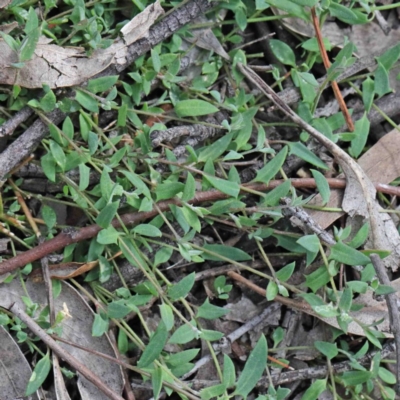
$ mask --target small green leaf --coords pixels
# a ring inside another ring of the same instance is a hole
[[[98,113],[99,111],[98,102],[92,97],[88,94],[77,89],[75,98],[78,102],[80,104],[86,109],[91,112]]]
[[[266,366],[267,360],[267,343],[264,335],[261,335],[260,339],[252,351],[246,362],[245,366],[238,380],[236,388],[234,394],[243,396],[245,398],[251,391],[255,386],[263,374]]]
[[[172,286],[168,288],[168,294],[169,298],[173,301],[186,297],[188,293],[189,293],[193,286],[195,281],[195,273],[193,272],[185,277],[177,283]]]
[[[224,354],[223,378],[222,382],[225,386],[225,388],[229,388],[233,387],[234,384],[236,379],[235,368],[234,364],[228,355]]]
[[[91,169],[87,166],[85,164],[81,163],[80,165],[79,163],[79,190],[82,191],[86,190],[89,185],[90,181],[90,173]]]
[[[55,161],[60,167],[64,172],[65,169],[66,161],[66,157],[64,152],[62,148],[59,144],[52,140],[50,140],[50,152],[53,157]]]
[[[170,331],[174,326],[174,314],[171,307],[168,305],[163,303],[159,306],[160,310],[161,317],[166,327],[167,331]]]
[[[331,278],[328,272],[326,267],[321,267],[314,271],[310,274],[306,275],[306,284],[314,293],[329,282]]]
[[[362,118],[355,122],[355,132],[356,136],[351,142],[351,154],[357,159],[363,150],[368,138],[370,126],[370,123],[366,113],[365,112]]]
[[[167,182],[157,185],[156,190],[155,189],[157,201],[164,200],[172,198],[177,194],[183,191],[185,186],[183,183],[177,182]]]
[[[150,339],[150,340],[144,351],[137,364],[139,368],[144,368],[149,367],[152,362],[157,359],[164,347],[167,341],[168,337],[168,332],[165,325],[162,320],[158,325],[158,326],[155,332]]]
[[[337,18],[342,21],[351,25],[358,24],[362,24],[366,23],[368,19],[366,14],[363,13],[356,10],[351,9],[348,7],[337,3],[331,2],[329,7],[329,11],[332,16]]]
[[[290,143],[288,144],[290,148],[290,155],[295,155],[300,158],[313,165],[320,169],[327,170],[329,169],[327,165],[318,157],[312,152],[303,144],[299,142],[294,142],[296,143]]]
[[[356,265],[365,265],[371,262],[369,257],[345,244],[341,242],[337,242],[334,246],[331,247],[331,253],[329,258],[338,261],[347,265],[355,266]]]
[[[225,391],[226,387],[223,383],[219,384],[202,389],[201,388],[200,395],[201,400],[207,400],[220,398],[219,396],[223,395]]]
[[[269,281],[266,291],[266,297],[268,301],[273,301],[279,292],[278,285],[273,281]]]
[[[374,82],[369,76],[362,84],[362,98],[366,113],[369,113],[374,99],[374,93],[375,95],[374,86]]]
[[[97,242],[104,245],[109,244],[117,244],[120,234],[114,227],[110,226],[108,226],[108,228],[100,231],[97,236]]]
[[[52,111],[55,107],[56,103],[56,97],[54,93],[51,90],[45,94],[40,100],[40,106],[43,111],[47,113],[48,112]]]
[[[224,193],[236,198],[238,195],[240,191],[240,189],[239,185],[235,182],[231,182],[223,179],[208,175],[205,175],[204,178],[215,188]]]
[[[318,399],[319,395],[326,389],[326,379],[322,379],[324,380],[315,380],[311,385],[306,391],[301,398],[301,400],[314,400]]]
[[[380,97],[386,94],[391,92],[391,88],[390,87],[388,71],[386,69],[382,64],[378,62],[378,67],[375,72],[374,88],[374,92]]]
[[[278,205],[281,198],[286,196],[290,190],[291,186],[291,184],[290,180],[288,180],[278,186],[265,195],[265,196],[262,200],[262,205],[273,206],[274,206]]]
[[[114,318],[119,319],[123,318],[127,315],[133,310],[125,304],[125,300],[118,300],[112,302],[108,304],[107,309],[107,316],[110,318]]]
[[[270,39],[269,43],[272,51],[277,59],[282,63],[286,65],[289,65],[295,68],[296,66],[296,62],[295,55],[291,47],[282,41],[275,39]]]
[[[211,104],[203,100],[192,99],[190,100],[185,100],[179,101],[176,105],[175,110],[176,114],[180,117],[197,116],[207,115],[212,114],[218,112],[218,108]]]
[[[152,371],[151,375],[152,379],[153,397],[154,399],[158,399],[162,387],[163,381],[163,371],[161,367],[157,367],[156,369]]]
[[[328,183],[326,179],[319,171],[312,169],[311,170],[312,174],[316,182],[317,188],[320,193],[321,196],[324,204],[328,203],[330,196],[330,188]]]
[[[349,243],[347,243],[350,247],[355,248],[357,248],[363,245],[366,240],[367,240],[369,232],[369,224],[365,223],[359,230],[357,233]]]
[[[149,224],[140,224],[135,227],[132,231],[133,232],[143,236],[154,237],[161,237],[162,233],[158,228],[153,225]]]
[[[193,176],[190,172],[188,172],[182,196],[182,200],[185,201],[189,201],[193,199],[195,195],[196,189],[196,182]]]
[[[344,372],[340,379],[341,379],[345,386],[354,386],[360,384],[366,383],[372,377],[372,373],[369,371],[347,371],[349,372]]]
[[[200,333],[196,327],[195,322],[196,321],[192,321],[191,324],[192,326],[185,324],[181,326],[175,331],[171,337],[168,342],[172,344],[183,344],[187,343],[196,338],[198,338]]]
[[[104,333],[108,331],[109,325],[109,321],[107,318],[105,319],[100,315],[99,314],[95,314],[95,315],[92,327],[92,336],[95,337],[101,337]]]
[[[279,281],[284,282],[286,282],[292,275],[293,274],[296,263],[294,262],[291,263],[285,266],[278,271],[276,272],[276,276]]]
[[[43,383],[47,377],[49,373],[51,368],[51,364],[49,352],[48,351],[43,358],[38,361],[33,371],[28,383],[25,394],[26,396],[30,396],[38,390]]]
[[[309,13],[307,13],[303,7],[296,4],[290,0],[266,0],[264,1],[272,6],[282,10],[295,17],[301,18],[306,21],[309,22]]]
[[[226,261],[225,259],[237,261],[242,261],[251,260],[251,257],[244,251],[237,248],[223,245],[215,244],[205,244],[202,248],[206,251],[202,255],[203,258],[207,260],[222,261]],[[209,254],[208,252],[216,253],[214,254]],[[217,257],[219,255],[225,258]]]
[[[229,313],[229,310],[213,305],[209,303],[208,297],[205,301],[198,309],[196,316],[198,318],[210,319],[210,320],[219,318]]]
[[[103,208],[99,214],[96,219],[96,224],[103,228],[104,229],[108,228],[108,227],[115,216],[119,206],[119,201],[118,201],[107,204],[104,208]]]
[[[200,153],[198,157],[198,162],[204,162],[210,159],[213,161],[217,159],[221,155],[223,154],[228,147],[231,141],[233,136],[233,131],[223,136],[212,144],[204,148]]]
[[[109,90],[117,81],[119,77],[118,75],[115,75],[111,76],[107,76],[89,80],[87,88],[89,91],[96,94],[97,93],[103,92]]]
[[[55,213],[54,209],[44,204],[41,211],[43,219],[45,222],[49,230],[53,228],[55,226],[57,219],[56,213]]]
[[[271,179],[277,174],[285,161],[288,152],[288,148],[286,145],[275,157],[264,166],[261,170],[257,171],[257,175],[254,181],[262,182],[268,184]]]
[[[339,307],[341,311],[348,312],[350,309],[352,305],[353,296],[352,294],[352,290],[348,287],[343,290],[343,291],[340,298]]]

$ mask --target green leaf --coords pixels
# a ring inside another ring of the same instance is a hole
[[[240,191],[240,187],[239,186],[236,182],[232,182],[222,179],[209,175],[205,175],[204,178],[215,188],[224,193],[228,195],[236,198],[238,195]]]
[[[125,304],[125,300],[121,299],[121,300],[114,301],[108,304],[107,309],[107,316],[110,318],[114,318],[119,319],[123,318],[127,315],[133,310]]]
[[[126,126],[127,114],[128,109],[128,105],[125,103],[126,104],[122,104],[120,108],[118,110],[117,126],[120,127],[124,127]]]
[[[180,364],[184,364],[189,362],[193,360],[198,354],[200,349],[191,349],[187,350],[181,351],[178,353],[170,354],[166,360],[167,364],[171,366],[177,366]]]
[[[374,93],[375,95],[374,86],[374,81],[369,77],[363,81],[362,86],[362,98],[366,113],[369,113],[374,99]]]
[[[51,364],[49,352],[48,351],[43,358],[38,361],[33,371],[28,383],[25,394],[27,396],[29,396],[36,392],[41,386],[47,377],[49,373],[51,368]]]
[[[162,387],[163,381],[163,371],[161,367],[157,367],[156,369],[152,371],[151,376],[152,380],[153,396],[154,399],[158,399]]]
[[[97,236],[97,242],[101,244],[107,245],[108,244],[117,244],[120,233],[112,226],[108,226],[108,228],[100,231]]]
[[[301,6],[306,6],[311,7],[315,6],[318,2],[320,0],[291,0],[292,2]]]
[[[303,144],[299,142],[294,142],[296,143],[288,143],[290,150],[290,155],[295,155],[300,158],[313,165],[320,169],[327,170],[329,169],[327,165],[318,157],[312,152]]]
[[[216,399],[220,396],[224,394],[226,388],[224,384],[220,384],[201,389],[200,394],[200,396],[201,400],[205,400]]]
[[[360,265],[365,265],[371,262],[369,257],[345,244],[343,242],[339,242],[331,247],[331,253],[329,258],[345,264],[353,266]]]
[[[306,275],[306,285],[314,292],[315,292],[329,282],[331,277],[330,276],[326,267],[324,266],[323,266],[314,271],[310,274]]]
[[[188,293],[189,293],[193,286],[195,281],[195,272],[193,272],[185,277],[177,283],[172,286],[168,288],[168,297],[173,301],[186,297]]]
[[[176,104],[175,109],[176,114],[180,117],[197,116],[207,115],[212,114],[218,112],[218,108],[211,104],[203,100],[192,99],[190,100],[184,100],[180,101]]]
[[[56,97],[54,93],[51,90],[45,94],[40,100],[40,106],[43,111],[47,113],[48,112],[52,111],[55,107],[56,103]]]
[[[269,281],[267,286],[266,293],[266,297],[268,301],[273,301],[279,292],[279,289],[277,284],[273,281]]]
[[[117,81],[119,77],[118,75],[115,75],[111,76],[107,76],[89,80],[87,88],[89,91],[96,94],[97,93],[103,92],[109,90]]]
[[[55,161],[60,167],[64,172],[65,169],[66,161],[66,157],[64,152],[60,145],[51,139],[49,142],[50,146],[50,152],[53,157]]]
[[[281,198],[286,196],[290,190],[291,186],[291,184],[290,180],[288,180],[278,186],[265,195],[265,196],[262,200],[261,204],[264,205],[270,206],[274,206],[278,205]]]
[[[223,336],[224,338],[224,334],[218,331],[212,330],[202,329],[201,332],[201,338],[204,340],[211,341],[215,341],[220,340]]]
[[[196,338],[198,338],[200,333],[196,327],[195,322],[196,321],[192,321],[191,323],[192,327],[186,324],[185,324],[181,326],[175,331],[171,337],[168,342],[172,344],[183,344],[187,343]]]
[[[400,45],[398,44],[385,51],[381,56],[377,57],[377,60],[388,72],[398,60],[400,56]]]
[[[285,266],[278,271],[276,272],[276,276],[279,281],[284,282],[286,282],[292,275],[293,274],[296,263],[294,262],[291,263]]]
[[[330,360],[331,360],[336,357],[339,353],[339,351],[335,343],[322,342],[318,340],[314,342],[314,345],[317,349],[319,351],[326,357]]]
[[[177,182],[168,182],[157,185],[155,192],[156,194],[156,201],[164,200],[172,198],[177,194],[183,191],[185,186],[183,183]]]
[[[45,222],[49,230],[53,228],[55,225],[57,221],[57,217],[55,212],[54,209],[44,204],[41,210],[41,211],[43,219]]]
[[[167,341],[168,337],[168,332],[165,325],[161,320],[155,332],[150,339],[150,340],[144,351],[137,364],[139,368],[144,368],[149,367],[152,362],[157,359],[164,347]]]
[[[347,243],[350,247],[354,248],[358,248],[364,244],[368,237],[369,231],[369,224],[365,223],[359,230],[357,233],[349,243]]]
[[[174,314],[171,307],[164,303],[159,306],[160,310],[161,317],[166,327],[167,331],[170,331],[174,326]]]
[[[285,161],[288,152],[288,148],[286,145],[275,157],[264,166],[261,170],[257,171],[257,175],[254,181],[262,182],[268,184],[271,179],[277,174]]]
[[[301,398],[301,400],[314,400],[318,399],[318,397],[326,388],[326,379],[321,379],[323,380],[315,380],[311,385],[306,391]]]
[[[202,248],[206,251],[202,255],[203,258],[207,260],[222,261],[226,261],[225,259],[231,260],[238,261],[246,261],[252,259],[247,253],[237,248],[223,245],[215,244],[205,244]],[[224,259],[217,256],[219,255],[225,258]],[[214,254],[209,254],[208,252],[216,253]]]
[[[367,141],[370,127],[370,123],[366,113],[365,112],[362,118],[355,122],[355,132],[356,136],[351,142],[351,154],[357,159],[362,152]]]
[[[236,388],[234,394],[243,396],[245,398],[251,391],[255,386],[263,374],[266,366],[267,360],[267,343],[264,335],[261,335],[260,339],[252,351],[246,362],[245,366],[238,380]]]
[[[209,303],[209,299],[207,298],[203,304],[198,308],[196,316],[198,318],[210,319],[211,320],[219,318],[229,313],[229,310],[213,305]]]
[[[301,18],[306,21],[309,22],[309,16],[307,12],[305,11],[303,7],[296,4],[290,0],[265,0],[265,2],[286,12],[292,16],[296,17]]]
[[[328,203],[331,194],[329,185],[325,177],[319,171],[312,169],[311,170],[312,174],[316,182],[317,188],[320,193],[321,196],[324,204]]]
[[[101,211],[95,220],[97,225],[98,225],[104,229],[108,228],[108,227],[115,216],[119,206],[119,201],[115,201],[106,205]]]
[[[229,132],[231,133],[226,134],[212,144],[204,148],[200,153],[198,157],[198,162],[204,162],[210,159],[213,161],[217,159],[221,155],[225,152],[231,142],[233,136],[233,132]]]
[[[344,289],[341,295],[339,305],[340,310],[346,312],[350,311],[352,304],[353,297],[352,290],[348,287]]]
[[[234,364],[228,355],[224,354],[223,378],[222,383],[224,384],[225,388],[229,388],[233,387],[234,384],[236,379],[235,368]]]
[[[95,337],[101,337],[104,333],[108,331],[109,325],[109,321],[107,318],[105,319],[99,314],[95,314],[95,315],[92,328],[92,336]]]
[[[96,113],[100,112],[99,111],[98,102],[92,97],[88,94],[79,90],[76,90],[76,94],[75,98],[78,102],[82,106],[89,111]]]
[[[391,92],[391,88],[390,87],[388,71],[386,69],[382,64],[378,62],[378,67],[375,72],[374,89],[375,93],[380,97],[386,94]]]
[[[342,21],[351,25],[358,24],[362,24],[366,23],[368,19],[366,14],[364,14],[356,10],[351,9],[348,7],[337,3],[331,2],[329,7],[329,11],[332,16],[337,18]]]
[[[396,383],[396,378],[394,374],[388,370],[383,367],[380,366],[378,370],[378,374],[379,376],[382,380],[383,381],[388,384],[393,385]]]
[[[90,181],[90,173],[91,169],[87,166],[85,164],[81,163],[80,165],[79,163],[79,190],[82,191],[86,190],[89,185]]]
[[[344,372],[342,376],[340,378],[345,386],[354,386],[360,384],[366,383],[372,377],[372,373],[369,371],[347,371],[349,372]]]
[[[149,224],[140,224],[135,227],[132,231],[133,232],[139,234],[143,236],[154,237],[161,237],[162,233],[158,228],[153,225]]]
[[[295,68],[296,66],[296,62],[295,55],[291,47],[282,41],[275,39],[270,39],[269,43],[272,51],[276,58],[282,63],[286,65],[289,65]]]
[[[3,39],[8,46],[15,52],[17,53],[19,49],[19,45],[17,41],[11,36],[1,31],[0,30],[0,34]]]
[[[196,182],[193,176],[189,171],[187,174],[185,185],[184,188],[182,195],[182,200],[185,201],[189,201],[193,199],[195,195],[196,189]]]

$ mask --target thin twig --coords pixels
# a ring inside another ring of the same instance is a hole
[[[330,68],[331,64],[327,54],[326,49],[323,42],[322,34],[320,29],[318,16],[316,14],[315,7],[311,8],[312,19],[315,31],[318,44],[323,62],[327,71]],[[331,85],[340,108],[344,116],[347,125],[350,132],[354,132],[354,125],[338,85],[336,81],[332,81]]]
[[[391,329],[394,339],[396,346],[396,358],[397,362],[396,369],[396,381],[395,390],[397,394],[400,394],[400,315],[397,304],[398,298],[395,293],[388,293],[385,297],[387,305]],[[375,269],[378,278],[381,284],[391,286],[391,283],[388,276],[385,268],[379,255],[375,254],[371,254],[370,257]]]
[[[61,250],[70,244],[79,242],[90,239],[97,235],[101,228],[97,225],[92,225],[71,231],[63,231],[54,238],[32,249],[0,263],[0,275],[15,270],[52,253]],[[198,192],[192,200],[187,202],[194,205],[205,202],[211,202],[227,198],[227,195],[217,190]],[[138,212],[125,214],[120,217],[123,224],[129,226],[154,217],[159,213],[155,209],[148,212]],[[267,184],[247,184],[242,186],[260,192],[273,189],[283,183],[283,180],[275,180]],[[291,180],[293,187],[304,187],[315,188],[316,184],[314,179],[295,179]],[[158,203],[159,209],[163,212],[167,211],[172,204],[181,205],[179,198]],[[327,179],[331,188],[346,188],[346,181],[342,179]],[[385,185],[380,185],[381,187],[386,186],[385,190],[390,190],[393,195],[395,191],[399,196],[400,188],[392,187]],[[115,228],[121,227],[120,220],[114,219],[111,224]]]

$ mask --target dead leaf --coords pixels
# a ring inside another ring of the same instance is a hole
[[[42,88],[43,84],[47,84],[51,88],[56,88],[80,85],[92,77],[98,74],[112,64],[125,64],[129,45],[142,38],[146,37],[151,26],[158,17],[164,13],[159,1],[149,6],[141,13],[132,19],[122,30],[123,36],[115,41],[109,48],[96,50],[89,58],[83,48],[62,47],[50,43],[52,39],[42,36],[39,40],[33,58],[26,62],[23,68],[17,69],[11,65],[19,62],[18,56],[4,41],[0,40],[0,76],[0,84],[17,85],[29,88]]]
[[[78,344],[89,349],[97,350],[110,356],[115,357],[115,353],[106,334],[101,337],[93,337],[91,332],[94,319],[93,311],[79,293],[67,283],[62,282],[62,290],[60,295],[54,300],[56,313],[63,310],[65,304],[72,318],[66,318],[61,322],[62,332],[62,338]],[[65,349],[98,376],[111,388],[117,393],[121,393],[123,386],[123,380],[120,368],[117,364],[111,362],[105,359],[101,359],[91,353],[63,343],[58,343]],[[18,303],[24,310],[25,306],[21,300],[21,296],[26,296],[26,293],[18,280],[13,280],[12,282],[0,285],[1,294],[0,299],[0,305],[7,308],[13,303]],[[79,375],[78,382],[78,386],[82,399],[109,400],[97,387]],[[33,302],[37,303],[43,307],[47,304],[45,284],[26,281],[26,287],[29,295]]]
[[[11,2],[11,0],[0,0],[0,9],[3,8],[4,8],[10,4]]]
[[[2,400],[13,400],[19,398],[25,398],[25,394],[26,388],[32,373],[32,371],[27,360],[21,351],[18,345],[7,331],[0,325],[0,391]],[[38,400],[37,394],[31,396],[32,399]]]

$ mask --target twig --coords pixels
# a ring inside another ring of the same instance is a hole
[[[91,225],[72,232],[62,232],[54,238],[32,249],[0,263],[0,275],[15,270],[52,253],[61,250],[70,244],[79,242],[93,238],[102,229],[97,225]],[[205,202],[210,202],[223,199],[229,197],[225,194],[215,189],[210,191],[198,192],[194,198],[189,203],[194,205]],[[123,224],[129,226],[151,218],[157,215],[158,211],[154,210],[147,212],[138,212],[125,214],[120,217]],[[270,181],[269,185],[263,184],[248,184],[243,186],[260,192],[273,189],[284,182],[281,180]],[[315,188],[316,184],[314,179],[293,179],[291,181],[294,187],[308,187]],[[169,206],[173,204],[180,205],[178,198],[158,203],[159,209],[163,212],[169,210]],[[328,182],[332,188],[346,188],[346,182],[342,179],[328,179]],[[380,186],[385,186],[387,190],[392,190],[399,194],[400,188],[392,187],[385,185]],[[115,229],[121,226],[119,220],[113,219],[112,225]]]
[[[331,64],[328,57],[323,41],[322,34],[320,29],[319,22],[318,18],[316,14],[315,7],[311,8],[312,19],[315,31],[318,44],[323,62],[327,71],[330,68]],[[337,83],[336,81],[332,81],[331,85],[340,108],[343,114],[347,124],[349,130],[352,132],[354,131],[354,125]]]
[[[395,293],[388,293],[385,297],[387,305],[391,330],[394,337],[394,341],[396,345],[396,361],[397,359],[396,368],[396,383],[395,390],[397,394],[400,394],[400,315],[397,304],[398,298]],[[388,276],[385,268],[378,254],[371,254],[370,257],[375,269],[378,278],[381,284],[391,286],[391,283]]]
[[[0,128],[0,138],[3,137],[7,136],[12,134],[17,127],[22,123],[26,121],[33,113],[33,109],[28,106],[25,106],[15,114],[8,120],[1,125]]]
[[[291,216],[299,219],[307,228],[313,232],[324,242],[329,245],[333,245],[337,243],[336,242],[331,234],[330,234],[318,225],[309,214],[304,211],[301,207],[293,206],[290,205],[290,199],[286,198],[281,199],[281,203],[286,204],[284,205],[288,206],[282,209],[282,214],[286,216]]]
[[[85,366],[79,362],[76,358],[72,356],[66,351],[53,339],[30,317],[23,311],[17,303],[13,303],[9,308],[10,311],[29,327],[30,330],[37,336],[50,348],[62,359],[84,376],[85,378],[96,386],[112,400],[125,400],[121,396],[117,394],[104,384],[102,380]]]

